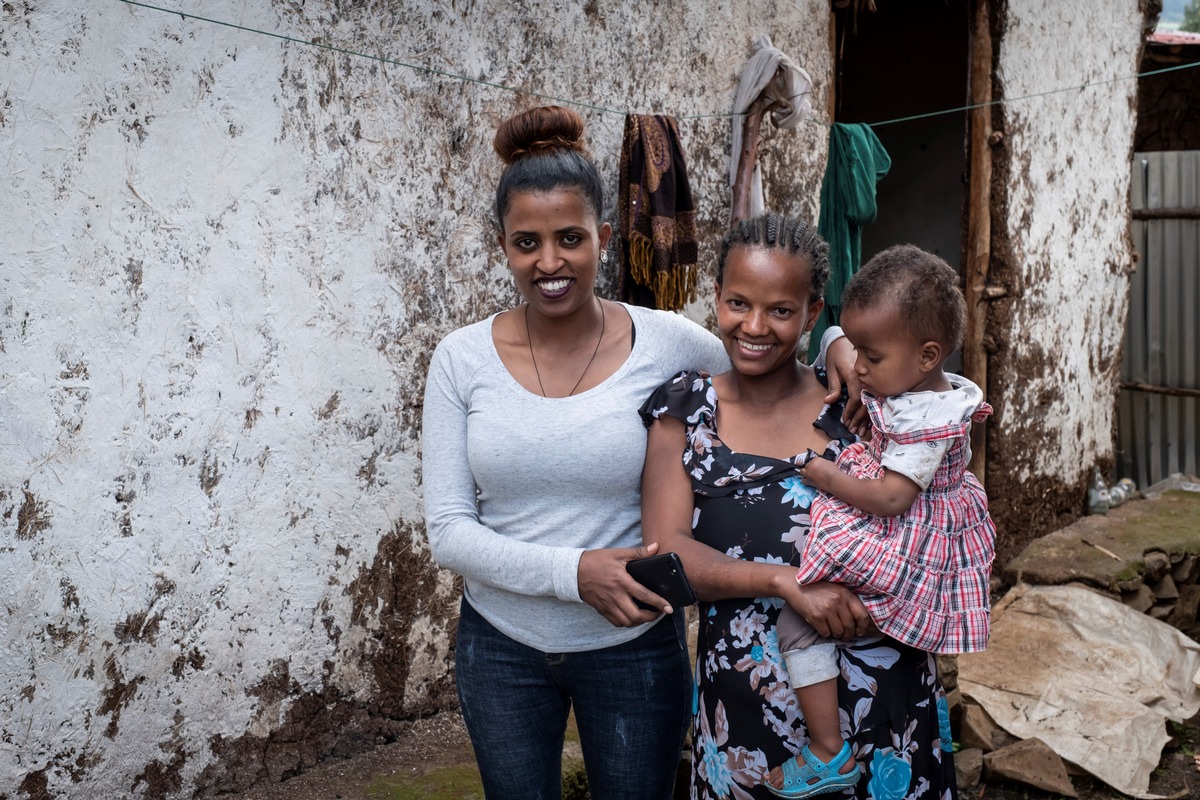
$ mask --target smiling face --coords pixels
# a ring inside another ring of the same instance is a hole
[[[529,305],[530,311],[548,316],[565,316],[585,305],[593,296],[600,252],[606,248],[611,232],[609,223],[599,224],[597,215],[577,189],[556,189],[545,192],[520,192],[512,195],[499,240],[507,258],[518,289]]]
[[[807,256],[753,246],[736,246],[728,252],[722,280],[717,286],[717,323],[720,336],[735,370],[744,375],[767,375],[783,366],[795,363],[797,346],[802,335],[813,327],[824,304],[822,298],[811,298],[808,260]]]
[[[842,311],[839,322],[844,333],[858,351],[855,368],[864,389],[879,398],[893,397],[906,392],[931,390],[941,376],[942,346],[935,341],[918,342],[901,322],[899,313],[891,302],[872,306],[847,308]]]

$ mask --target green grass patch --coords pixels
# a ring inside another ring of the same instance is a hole
[[[367,788],[368,797],[379,800],[483,800],[484,795],[478,769],[472,766],[457,766],[440,769],[418,776],[392,776],[376,779]]]
[[[1128,565],[1114,576],[1114,581],[1122,583],[1128,583],[1133,581],[1141,576],[1144,570],[1144,564],[1139,561]]]
[[[1168,720],[1167,723],[1169,732],[1176,741],[1179,752],[1185,756],[1191,758],[1196,755],[1197,735],[1195,730],[1191,727],[1185,724],[1177,722],[1173,720]]]
[[[483,800],[484,796],[480,776],[477,767],[464,765],[439,769],[422,775],[394,775],[378,778],[367,786],[366,795],[374,800]],[[582,761],[566,759],[563,765],[563,777],[562,794],[563,800],[585,800],[589,797],[587,780]]]

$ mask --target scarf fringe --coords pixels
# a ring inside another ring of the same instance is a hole
[[[697,263],[683,264],[675,264],[670,271],[653,271],[654,247],[652,241],[642,233],[633,231],[628,240],[629,262],[630,277],[638,284],[651,290],[654,294],[656,307],[661,310],[677,310],[696,299],[696,289],[699,271]]]

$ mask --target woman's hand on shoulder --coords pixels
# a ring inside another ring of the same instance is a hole
[[[841,395],[843,383],[846,387],[848,400],[842,418],[845,425],[853,433],[863,439],[870,433],[870,419],[866,408],[861,401],[862,387],[855,366],[857,355],[856,350],[847,337],[841,336],[829,344],[826,351],[828,390],[825,399],[826,404],[836,403]]]
[[[672,609],[665,601],[633,579],[626,570],[626,564],[630,561],[650,556],[657,552],[658,545],[654,543],[641,547],[586,550],[581,556],[578,567],[579,596],[614,626],[630,627],[653,621],[662,613],[671,613]],[[662,610],[645,610],[635,604],[636,599]]]

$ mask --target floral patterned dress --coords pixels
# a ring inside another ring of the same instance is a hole
[[[807,741],[807,732],[777,646],[775,623],[783,602],[776,598],[740,598],[701,604],[692,737],[692,800],[773,798],[763,783],[770,769],[796,754]],[[825,797],[855,797],[861,800],[956,800],[957,796],[948,710],[933,656],[882,637],[870,637],[838,648],[841,730],[864,774],[853,790]],[[731,556],[745,560],[796,566],[809,525],[809,509],[816,491],[802,483],[797,470],[813,455],[808,452],[786,460],[735,453],[720,441],[716,426],[717,395],[707,375],[686,371],[657,389],[640,410],[648,425],[664,414],[684,421],[688,445],[682,457],[694,490],[693,534],[697,540]],[[835,458],[850,438],[840,421],[841,408],[828,408],[815,424],[833,439],[823,457]]]

